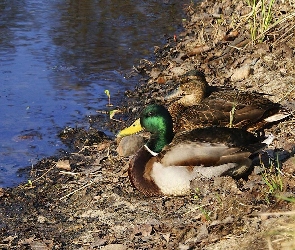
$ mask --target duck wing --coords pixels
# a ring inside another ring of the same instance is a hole
[[[257,129],[263,128],[268,121],[260,123],[262,121],[266,118],[275,114],[279,111],[281,107],[278,103],[274,103],[260,94],[256,93],[247,93],[233,90],[231,91],[222,91],[214,92],[200,103],[195,105],[185,106],[178,103],[172,103],[170,108],[168,109],[174,111],[171,112],[175,125],[175,131],[191,130],[193,128],[209,126],[229,126],[247,129],[254,127]]]
[[[161,158],[159,162],[165,167],[177,166],[178,167],[185,168],[193,173],[198,172],[203,175],[209,177],[224,175],[229,175],[235,177],[239,177],[245,174],[249,169],[252,163],[251,157],[258,151],[264,148],[267,144],[261,142],[262,138],[259,138],[248,132],[243,130],[230,128],[218,127],[208,127],[210,128],[197,129],[184,133],[176,135],[176,136],[172,143],[164,148],[158,158]]]
[[[242,151],[242,149],[238,147],[231,147],[222,143],[191,142],[184,142],[163,150],[162,154],[161,163],[165,166],[200,166],[205,167],[216,166],[228,163],[233,163],[238,162],[242,159],[248,158],[252,153],[248,151]]]
[[[176,135],[171,143],[163,149],[163,153],[167,151],[172,149],[178,145],[188,145],[192,143],[196,143],[195,145],[200,148],[213,148],[217,151],[222,155],[231,154],[237,152],[249,152],[249,155],[253,154],[260,150],[266,146],[266,144],[262,142],[265,138],[257,137],[251,133],[237,128],[217,127],[208,127],[206,128],[200,128],[194,129],[188,132],[184,132],[176,134]],[[213,151],[210,155],[212,156],[214,153]],[[178,151],[182,153],[184,151]]]
[[[204,104],[197,106],[201,107],[202,106],[201,110],[195,106],[187,108],[183,110],[182,114],[175,116],[175,127],[174,125],[176,131],[186,130],[190,130],[197,127],[214,126],[230,126],[230,124],[234,127],[242,128],[246,128],[262,119],[263,115],[265,114],[265,110],[263,110],[254,106],[236,105],[232,103],[222,100],[216,100],[213,105],[209,105],[206,109]],[[211,100],[212,104],[214,102]]]
[[[130,161],[128,171],[129,178],[133,186],[139,190],[141,192],[147,196],[159,195],[163,194],[159,188],[155,183],[149,176],[150,173],[152,169],[153,165],[156,160],[156,157],[153,157],[147,149],[147,148],[143,146]]]
[[[230,146],[247,147],[249,144],[258,143],[264,140],[266,138],[258,137],[251,133],[237,128],[217,127],[207,127],[205,128],[197,128],[187,132],[178,133],[174,138],[172,144],[178,144],[184,141],[204,142],[215,143],[224,143]]]

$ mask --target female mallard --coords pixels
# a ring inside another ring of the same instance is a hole
[[[221,127],[212,127],[195,129],[189,132],[184,132],[174,136],[173,129],[173,123],[171,115],[165,107],[160,105],[148,105],[142,112],[140,118],[140,125],[138,129],[131,127],[132,133],[141,130],[141,127],[152,134],[147,143],[137,152],[131,161],[128,171],[130,180],[134,187],[144,194],[149,196],[158,195],[182,195],[186,193],[190,190],[190,181],[195,178],[200,174],[209,177],[225,175],[229,175],[235,177],[241,176],[249,170],[252,162],[250,158],[256,151],[261,149],[267,145],[252,134],[244,130]],[[123,134],[130,134],[128,128],[120,132]]]
[[[258,93],[246,92],[230,89],[226,89],[214,91],[207,83],[204,75],[197,71],[193,71],[182,77],[180,86],[172,93],[164,98],[166,102],[174,123],[174,131],[178,132],[210,126],[215,126],[239,128],[251,131],[257,131],[264,128],[266,124],[277,121],[290,115],[282,112],[278,113],[281,108],[280,104],[271,101]],[[135,126],[140,123],[138,119],[132,126]]]
[[[208,96],[201,99],[200,96],[200,78],[192,79],[180,85],[178,89],[172,94],[165,98],[166,100],[171,102],[168,109],[172,116],[175,126],[174,128],[177,132],[189,130],[199,127],[212,126],[218,126],[235,127],[245,129],[249,131],[256,131],[262,128],[268,123],[280,120],[289,115],[287,114],[277,114],[281,107],[278,103],[275,103],[257,93],[244,92],[235,90],[221,90],[212,92]]]

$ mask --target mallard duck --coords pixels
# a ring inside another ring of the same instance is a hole
[[[192,70],[180,77],[180,83],[179,87],[170,94],[163,99],[167,102],[172,102],[175,106],[179,108],[183,107],[187,107],[201,103],[203,99],[207,97],[208,94],[212,91],[212,87],[208,85],[207,80],[206,82],[205,76],[201,71]],[[173,111],[172,104],[170,110],[168,111]]]
[[[254,132],[263,129],[269,123],[283,119],[289,115],[288,113],[280,112],[281,108],[280,104],[272,102],[259,93],[238,91],[240,90],[214,88],[208,85],[204,76],[200,71],[191,71],[181,78],[181,83],[177,89],[165,97],[164,100],[172,117],[174,124],[174,131],[178,132],[190,130],[196,128],[211,126],[217,126],[239,128]],[[140,123],[138,118],[132,126],[136,127]]]
[[[169,109],[173,115],[173,119],[176,125],[174,129],[177,131],[189,130],[194,128],[208,126],[220,126],[241,128],[250,131],[257,131],[264,128],[266,124],[280,120],[289,115],[287,114],[277,114],[281,107],[278,103],[274,103],[267,99],[256,93],[249,93],[232,90],[230,91],[213,92],[209,97],[204,99],[200,104],[185,107],[181,106],[176,103],[172,105]]]
[[[164,106],[154,104],[146,107],[142,112],[140,116],[140,124],[124,130],[120,133],[125,135],[139,131],[143,128],[151,134],[150,138],[144,146],[140,148],[130,162],[128,171],[130,180],[134,187],[147,196],[162,195],[183,195],[190,191],[190,182],[200,174],[207,177],[211,177],[225,175],[229,175],[235,177],[243,176],[249,169],[252,162],[251,158],[253,154],[267,145],[259,138],[244,130],[222,127],[216,127],[200,128],[174,135],[172,118],[169,112]]]
[[[204,83],[205,79],[199,76],[191,78],[188,78],[188,81],[183,83],[171,94],[164,99],[171,104],[168,104],[168,109],[173,119],[175,125],[174,128],[176,132],[188,130],[199,127],[212,126],[218,126],[235,127],[245,129],[249,131],[256,131],[262,129],[268,123],[280,120],[289,115],[285,113],[278,114],[278,112],[281,108],[280,104],[271,101],[258,93],[246,92],[230,89],[214,91],[210,93],[209,86]]]

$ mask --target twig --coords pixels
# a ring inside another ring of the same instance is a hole
[[[288,37],[292,36],[295,34],[291,33],[290,34],[286,36],[286,34],[287,34],[295,28],[295,25],[294,25],[286,31],[281,35],[282,40],[283,39],[281,42],[283,42],[288,39]],[[279,39],[277,40],[273,43],[273,47],[274,46],[279,42]],[[285,39],[282,38],[283,37],[285,36]]]
[[[32,181],[31,180],[31,185],[37,181],[42,178],[50,171],[54,168],[55,168],[56,164],[53,166],[44,173],[44,174],[37,178]],[[25,185],[20,186],[23,187],[24,187],[28,185],[29,184],[25,184]]]
[[[291,89],[291,90],[288,91],[283,97],[278,100],[278,103],[285,99],[295,88],[295,87],[294,85]]]
[[[268,248],[269,250],[273,250],[273,247],[272,246],[270,237],[267,237],[267,242]]]
[[[58,173],[62,174],[71,175],[76,176],[74,175],[78,175],[81,173],[77,173],[65,171],[61,171]]]
[[[62,200],[66,198],[79,191],[93,184],[95,182],[89,181],[91,182],[81,187],[66,195],[60,198],[59,200]]]
[[[262,213],[257,213],[251,215],[258,216],[274,216],[289,215],[287,216],[295,215],[295,211],[287,211],[283,212],[272,212],[266,213],[268,212]]]

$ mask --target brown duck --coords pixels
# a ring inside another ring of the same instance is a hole
[[[174,122],[174,130],[177,132],[190,130],[194,128],[212,126],[233,127],[245,129],[249,131],[256,131],[265,127],[266,124],[272,122],[285,118],[289,114],[277,114],[281,107],[278,103],[275,103],[257,93],[244,92],[236,90],[225,90],[211,91],[203,75],[199,73],[185,77],[185,82],[181,84],[178,89],[164,99],[171,104],[167,105]]]

